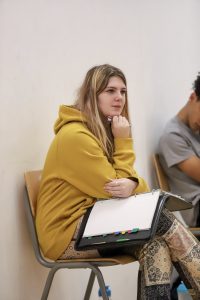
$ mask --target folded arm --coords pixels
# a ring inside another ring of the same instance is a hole
[[[191,156],[191,157],[183,161],[178,164],[177,165],[179,169],[193,179],[199,182],[200,184],[200,158],[199,158],[196,156]]]

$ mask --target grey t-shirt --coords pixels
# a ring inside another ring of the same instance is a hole
[[[181,171],[176,165],[192,156],[196,156],[200,158],[200,134],[195,134],[192,130],[176,117],[173,117],[167,124],[159,143],[159,152],[161,163],[169,179],[169,183],[171,191],[182,196],[187,200],[191,202],[195,205],[200,199],[200,183],[194,180]]]

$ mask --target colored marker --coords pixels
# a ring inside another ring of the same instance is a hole
[[[100,244],[105,244],[107,242],[94,242],[96,243],[92,243],[97,245]]]
[[[130,231],[133,233],[137,233],[139,230],[139,228],[135,228]]]
[[[121,238],[123,239],[118,239],[117,242],[122,242],[130,240],[131,239]]]
[[[114,235],[119,235],[120,233],[120,231],[116,232],[114,232]]]

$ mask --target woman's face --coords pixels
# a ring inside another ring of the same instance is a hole
[[[109,117],[112,118],[113,116],[117,116],[121,115],[126,99],[126,87],[123,81],[120,77],[116,77],[114,76],[109,79],[107,87],[98,95],[98,105],[99,109],[105,117]]]

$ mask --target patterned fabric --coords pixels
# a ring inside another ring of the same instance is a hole
[[[140,263],[143,267],[145,275],[145,279],[146,285],[151,286],[151,285],[160,284],[169,284],[172,270],[172,266],[170,254],[169,249],[166,244],[165,241],[160,238],[156,238],[153,240],[145,245],[138,258],[139,258]]]
[[[138,291],[137,300],[170,300],[170,281],[172,270],[172,266],[174,265],[187,287],[194,290],[197,294],[192,298],[196,300],[200,299],[200,242],[175,218],[173,214],[166,209],[164,209],[160,218],[155,238],[144,245],[142,245],[120,249],[121,253],[133,255],[139,261],[140,265],[138,277]],[[74,245],[76,237],[81,221],[80,221],[74,237],[69,246],[60,258],[61,259],[78,258],[84,258],[99,257],[99,253],[97,250],[77,251],[74,249]],[[112,251],[108,253],[112,256]]]
[[[166,300],[170,299],[170,285],[168,284],[158,284],[153,286],[146,286],[144,274],[145,273],[140,270],[139,269],[138,278],[138,292],[137,299],[153,299],[151,300],[161,299]]]
[[[193,299],[200,300],[200,246],[199,242],[167,209],[164,209],[158,225],[157,235],[153,240],[148,243],[139,251],[132,253],[136,255],[140,263],[140,267],[138,279],[138,300],[157,300],[170,299],[170,280],[172,269],[172,264],[174,264],[182,279],[188,288],[192,288],[195,290],[196,294]]]
[[[79,221],[75,232],[72,240],[67,248],[64,252],[59,258],[59,260],[72,259],[78,258],[80,259],[92,258],[96,258],[101,257],[98,251],[94,249],[95,250],[80,251],[76,251],[75,248],[75,243],[78,233],[83,217],[81,217]]]
[[[95,250],[80,251],[76,251],[75,248],[75,242],[76,241],[72,240],[69,245],[67,249],[65,251],[59,258],[59,260],[72,259],[81,259],[92,258],[96,258],[101,257],[98,251],[94,249]]]

